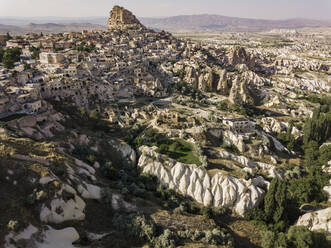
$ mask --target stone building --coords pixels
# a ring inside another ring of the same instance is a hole
[[[40,62],[43,64],[59,64],[63,63],[65,59],[63,54],[58,53],[54,53],[42,52],[44,53],[40,53]]]
[[[236,119],[225,119],[223,120],[223,124],[227,125],[230,129],[232,131],[239,133],[250,133],[254,131],[255,129],[255,123],[249,120],[243,118],[240,118]]]

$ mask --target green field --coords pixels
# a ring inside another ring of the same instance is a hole
[[[194,154],[194,150],[193,146],[189,143],[181,139],[177,139],[173,140],[168,139],[162,141],[158,144],[159,148],[158,148],[157,152],[167,155],[172,158],[180,162],[187,164],[192,164],[201,165],[201,163],[198,157]]]

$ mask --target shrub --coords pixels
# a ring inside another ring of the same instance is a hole
[[[215,245],[227,245],[231,246],[232,242],[232,238],[230,234],[226,234],[219,229],[218,228],[214,228],[211,232],[210,230],[203,232],[205,233],[205,237],[201,240],[204,242],[208,244]]]
[[[211,208],[209,207],[202,207],[200,211],[200,214],[204,216],[204,217],[209,219],[213,217],[213,212]]]
[[[219,216],[231,214],[231,210],[229,208],[223,207],[219,206],[221,207],[214,208],[213,211],[213,215],[215,216]]]
[[[293,226],[288,230],[287,237],[288,239],[293,246],[293,247],[302,248],[308,248],[313,247],[313,239],[312,234],[306,227],[300,226]]]
[[[140,188],[141,187],[139,187],[133,182],[129,187],[128,189],[130,193],[134,195],[139,197],[143,197],[145,193],[145,190]]]
[[[271,231],[265,231],[262,235],[261,244],[262,248],[274,248],[274,245],[276,241],[276,236],[275,232]]]
[[[100,167],[100,171],[103,176],[109,178],[107,179],[116,180],[118,176],[117,170],[113,167],[113,166],[112,162],[109,161],[107,162],[103,165]]]
[[[140,213],[132,213],[134,214],[126,215],[119,215],[114,217],[112,223],[113,227],[115,228],[126,232],[127,235],[133,236],[139,239],[152,242],[156,234],[156,227],[152,220],[153,219],[151,219],[145,215]]]
[[[176,246],[176,241],[177,237],[176,237],[175,233],[174,233],[168,229],[166,229],[161,235],[153,240],[153,241],[155,248],[175,248]]]
[[[266,221],[264,220],[266,220],[266,216],[264,212],[264,211],[259,208],[255,208],[251,209],[245,212],[245,215],[244,215],[247,220]]]

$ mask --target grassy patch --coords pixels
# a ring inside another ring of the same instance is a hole
[[[167,155],[172,158],[180,162],[188,164],[192,164],[201,165],[201,162],[200,162],[198,157],[194,154],[194,150],[193,146],[189,143],[183,140],[179,139],[172,140],[166,139],[168,140],[163,140],[158,143],[159,147],[157,151],[158,152]]]

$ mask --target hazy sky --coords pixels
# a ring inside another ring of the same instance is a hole
[[[281,19],[298,17],[318,19],[331,19],[331,0],[115,0],[117,1],[109,0],[0,0],[0,17],[11,16],[33,17],[48,16],[75,17],[100,16],[108,16],[109,11],[115,3],[116,4],[126,7],[139,17],[156,16],[169,16],[187,14],[216,14],[239,17],[275,19]]]

